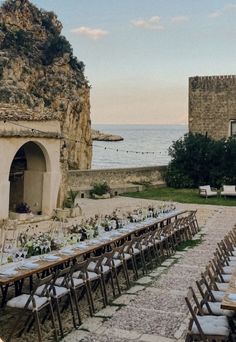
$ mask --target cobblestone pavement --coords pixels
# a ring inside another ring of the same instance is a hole
[[[201,232],[194,239],[201,239],[201,243],[193,248],[187,248],[183,251],[176,254],[146,276],[138,280],[131,289],[112,302],[110,306],[103,310],[98,312],[95,317],[85,320],[80,329],[72,332],[62,341],[67,342],[75,342],[79,341],[88,342],[128,342],[132,341],[155,342],[163,342],[184,341],[187,326],[189,318],[184,299],[188,286],[193,285],[210,258],[212,257],[218,241],[236,224],[236,207],[203,206],[187,204],[189,205],[178,205],[178,207],[186,209],[198,209],[198,221],[201,228]]]

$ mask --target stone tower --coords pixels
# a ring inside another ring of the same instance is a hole
[[[195,133],[207,134],[214,139],[223,139],[236,134],[236,75],[229,75],[227,76],[198,76],[189,78],[189,131]]]

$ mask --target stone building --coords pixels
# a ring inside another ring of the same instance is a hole
[[[10,211],[14,211],[21,202],[26,202],[34,214],[51,214],[54,208],[60,207],[68,191],[67,182],[69,170],[89,169],[91,165],[92,150],[90,110],[90,86],[84,74],[84,63],[77,60],[68,41],[61,34],[62,26],[53,12],[47,12],[38,9],[27,0],[6,0],[0,8],[0,175],[0,219],[7,218]]]
[[[18,204],[25,202],[28,204],[34,214],[40,214],[49,215],[57,205],[58,194],[62,178],[60,159],[60,140],[57,138],[60,134],[60,122],[52,116],[48,121],[48,117],[38,116],[34,119],[31,112],[25,110],[22,112],[18,107],[4,105],[0,105],[0,154],[1,158],[0,169],[0,194],[1,192],[0,218],[7,218],[9,210],[14,212]]]
[[[198,76],[189,78],[189,131],[195,133],[207,134],[214,139],[222,139],[236,134],[236,75],[229,75],[227,76],[208,76],[198,77]]]

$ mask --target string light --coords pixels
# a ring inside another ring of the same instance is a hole
[[[167,155],[166,153],[149,151],[142,151],[126,150],[104,146],[99,145],[92,143],[88,143],[83,139],[85,141],[70,138],[58,133],[59,134],[55,137],[58,139],[64,140],[62,147],[63,149],[67,148],[66,140],[69,141],[77,143],[85,144],[88,146],[90,146],[103,149],[105,150],[109,150],[119,152],[130,153],[146,155],[153,155],[157,154],[162,155]],[[12,121],[8,121],[11,124],[19,127],[27,129],[32,131],[32,133],[37,133],[46,134],[49,133],[38,129],[32,128]],[[2,121],[6,124],[7,120]]]

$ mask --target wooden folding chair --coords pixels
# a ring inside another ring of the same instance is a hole
[[[186,297],[185,298],[188,308],[192,317],[191,317],[188,329],[187,336],[186,340],[193,341],[216,342],[225,342],[232,341],[232,337],[227,317],[223,316],[204,315],[200,304],[194,291],[192,287],[190,287]]]
[[[43,342],[39,314],[43,309],[49,309],[52,321],[52,324],[56,341],[58,341],[58,339],[54,316],[53,309],[51,301],[51,297],[48,290],[52,283],[53,279],[55,275],[53,274],[38,280],[33,290],[30,294],[22,294],[9,300],[6,305],[9,307],[21,310],[19,317],[14,325],[12,325],[12,329],[8,338],[7,342],[11,341],[22,320],[26,314],[27,318],[23,331],[21,329],[21,334],[25,333],[29,328],[32,324],[34,320],[35,321],[38,334],[38,338],[39,342]],[[36,295],[37,289],[42,287],[41,296]]]

